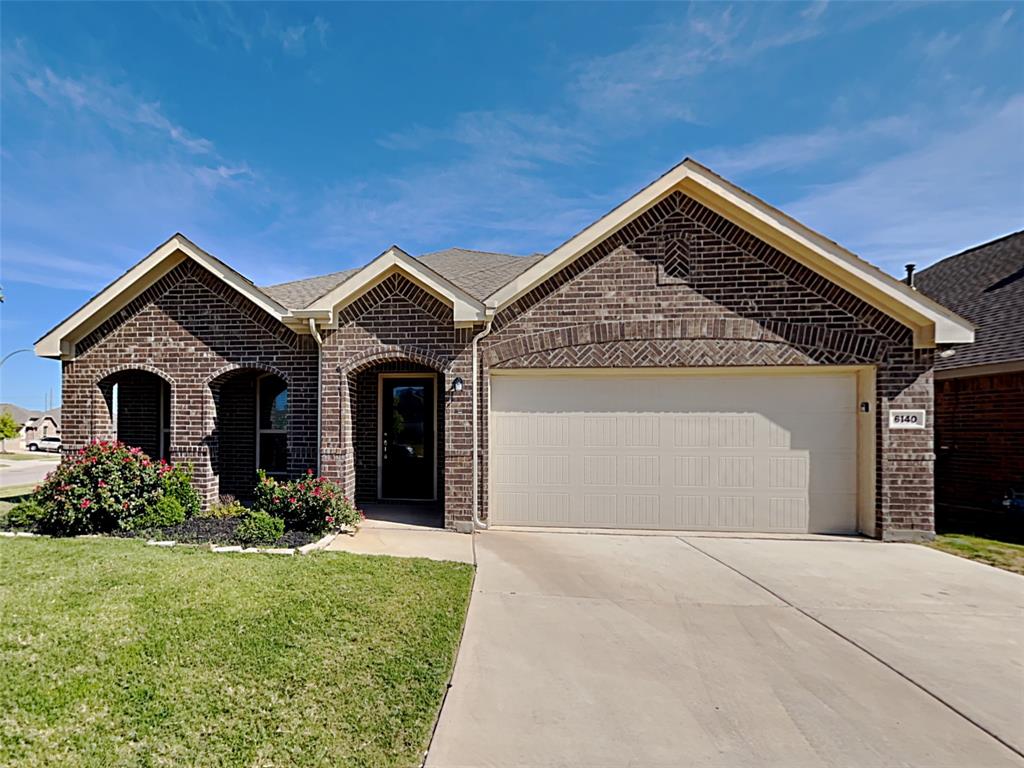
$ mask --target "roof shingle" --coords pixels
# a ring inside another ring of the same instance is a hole
[[[418,256],[424,264],[477,299],[482,300],[506,284],[542,258],[543,254],[522,256],[457,248],[450,248]],[[356,268],[290,282],[261,287],[262,291],[291,310],[304,308],[345,281],[360,270]]]
[[[937,359],[936,370],[950,370],[971,366],[1024,361],[1024,230],[949,257],[918,273],[914,281],[918,290],[948,307],[978,326],[974,344],[958,346],[953,357]]]

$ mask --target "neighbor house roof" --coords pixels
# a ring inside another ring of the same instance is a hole
[[[977,328],[975,342],[971,346],[956,349],[952,356],[937,358],[936,371],[950,371],[972,367],[1024,363],[1024,230],[972,248],[947,258],[918,273],[915,277],[915,285],[919,291],[940,302],[975,324]]]
[[[717,175],[688,158],[548,254],[520,257],[499,253],[452,248],[415,258],[394,245],[363,267],[261,288],[183,237],[177,234],[37,342],[36,353],[48,357],[74,357],[76,342],[178,264],[189,257],[224,280],[263,309],[298,332],[312,332],[314,325],[332,324],[338,310],[397,272],[452,307],[454,323],[465,325],[479,323],[507,307],[668,196],[680,191],[913,330],[916,347],[972,342],[973,326],[961,317]]]

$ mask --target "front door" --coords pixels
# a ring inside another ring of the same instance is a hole
[[[403,499],[430,500],[435,498],[435,378],[427,376],[396,376],[382,375],[380,380],[381,394],[380,421],[380,459],[379,496],[384,499]]]

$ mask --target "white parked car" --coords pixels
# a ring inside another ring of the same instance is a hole
[[[54,436],[46,436],[28,443],[27,447],[29,451],[60,452],[62,444],[60,437]]]

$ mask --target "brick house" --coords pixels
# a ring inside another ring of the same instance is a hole
[[[914,283],[920,291],[950,307],[976,325],[976,340],[971,346],[953,349],[935,359],[935,430],[937,461],[936,500],[939,509],[956,518],[967,510],[1000,509],[1002,499],[1012,491],[1024,494],[1024,230],[953,255],[918,273]]]
[[[414,258],[394,245],[362,268],[262,288],[177,234],[36,343],[37,354],[63,361],[64,444],[70,451],[92,439],[118,437],[155,455],[194,462],[197,482],[207,500],[251,490],[257,466],[285,477],[312,468],[340,482],[360,503],[420,501],[456,530],[478,525],[860,532],[887,539],[927,538],[933,531],[932,387],[936,350],[973,341],[973,327],[962,318],[688,159],[551,252],[522,257],[452,248]]]

